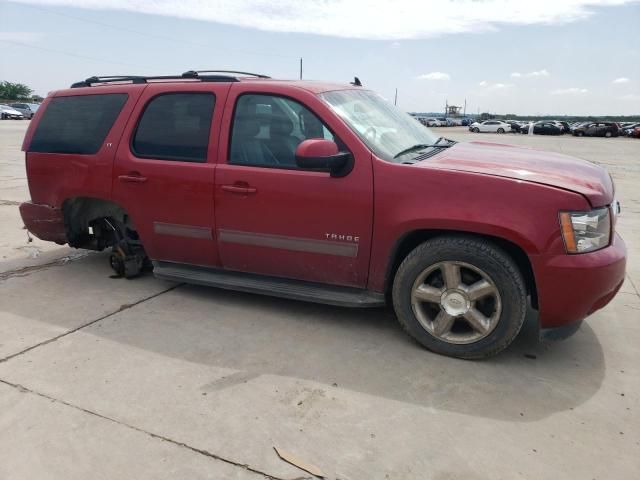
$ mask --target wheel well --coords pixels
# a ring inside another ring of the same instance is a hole
[[[395,275],[401,263],[408,254],[419,245],[430,239],[441,236],[453,235],[473,237],[485,239],[503,250],[513,259],[523,276],[528,293],[531,297],[531,303],[533,308],[538,309],[538,300],[534,274],[530,261],[525,251],[519,246],[505,239],[488,235],[465,232],[446,230],[417,230],[407,234],[398,241],[389,264],[385,284],[385,291],[388,295],[392,288]]]
[[[91,233],[90,228],[95,226],[105,219],[110,219],[116,228],[125,229],[136,231],[126,211],[119,205],[111,201],[88,197],[76,197],[65,200],[62,205],[62,209],[69,245],[73,247],[101,250],[112,245],[114,240],[112,235],[107,235],[106,232],[113,229],[94,229],[94,233]]]

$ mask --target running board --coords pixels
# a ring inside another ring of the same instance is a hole
[[[160,279],[215,287],[223,289],[253,293],[310,302],[347,307],[379,307],[385,305],[385,298],[383,294],[355,288],[335,286],[289,279],[222,270],[218,269],[158,261],[154,261],[154,276]]]

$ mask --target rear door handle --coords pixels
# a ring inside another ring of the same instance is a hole
[[[136,183],[143,183],[147,181],[147,177],[142,176],[138,174],[128,174],[126,175],[122,175],[118,176],[118,178],[121,182]]]
[[[222,190],[232,193],[248,195],[246,194],[253,194],[257,192],[257,188],[247,186],[239,185],[222,185]]]

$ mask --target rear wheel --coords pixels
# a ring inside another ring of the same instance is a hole
[[[405,258],[397,272],[393,287],[393,304],[400,323],[410,335],[425,347],[439,354],[469,359],[489,357],[501,351],[511,343],[519,331],[524,321],[527,301],[523,278],[513,260],[502,250],[485,240],[461,236],[435,238],[420,245]]]

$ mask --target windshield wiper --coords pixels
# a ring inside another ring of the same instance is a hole
[[[431,148],[435,147],[442,148],[447,148],[451,147],[454,143],[443,144],[439,144],[440,141],[447,140],[443,137],[439,137],[433,144],[417,144],[407,148],[401,151],[393,157],[395,159],[401,156],[414,151],[419,150],[426,148]]]

